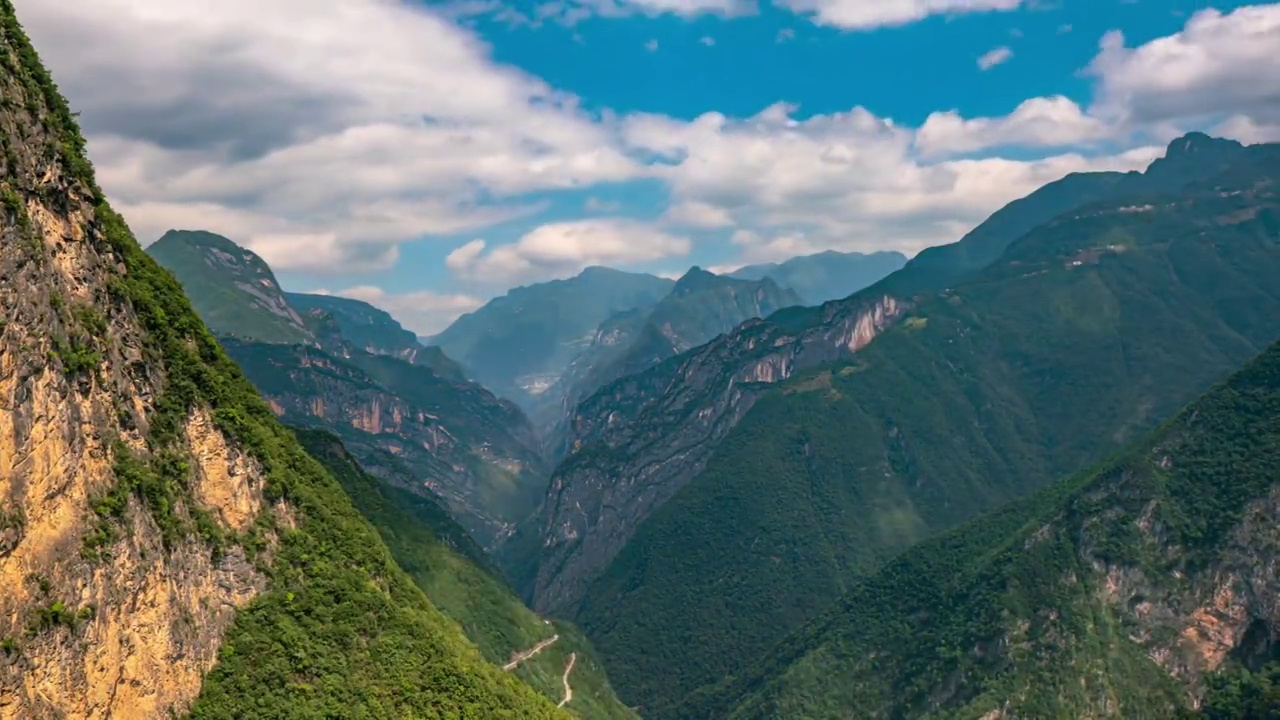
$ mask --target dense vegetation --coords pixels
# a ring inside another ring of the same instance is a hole
[[[561,713],[532,689],[488,663],[397,566],[374,530],[356,511],[336,481],[276,421],[263,400],[224,353],[194,311],[176,280],[141,250],[121,218],[110,209],[97,187],[75,121],[19,26],[11,0],[0,0],[0,51],[7,83],[1,119],[14,119],[47,144],[32,149],[54,174],[33,184],[34,175],[7,165],[19,193],[46,193],[56,205],[91,212],[95,251],[113,254],[125,269],[110,282],[111,303],[100,308],[115,319],[128,314],[144,334],[142,370],[163,373],[164,389],[150,418],[144,473],[155,478],[135,500],[160,516],[189,499],[188,466],[181,461],[182,421],[195,406],[212,409],[218,428],[263,464],[268,497],[285,502],[299,522],[296,529],[274,523],[270,514],[263,514],[259,531],[280,538],[268,571],[271,588],[238,614],[191,714],[197,718],[555,717]]]
[[[1177,717],[1201,672],[1213,669],[1214,646],[1193,630],[1207,622],[1192,610],[1217,607],[1221,593],[1272,581],[1280,469],[1280,344],[1274,346],[1153,434],[1092,471],[1063,482],[912,549],[872,576],[856,581],[835,609],[787,639],[776,651],[734,679],[700,694],[681,715],[706,718],[845,717],[852,707],[865,717],[979,717],[998,708],[1006,717],[1073,718],[1099,715],[1150,718]],[[1256,674],[1231,670],[1209,678],[1204,718],[1271,717],[1277,710],[1273,667]],[[1264,651],[1275,630],[1266,626],[1274,597],[1247,594],[1222,622],[1247,637],[1257,625]],[[1239,654],[1247,643],[1225,659],[1227,666],[1257,659]],[[1188,689],[1174,679],[1174,671],[1193,684]]]
[[[202,320],[215,332],[253,338],[267,342],[302,342],[309,339],[309,334],[297,315],[284,301],[282,292],[271,268],[258,256],[241,248],[225,237],[205,231],[170,230],[146,249],[149,254],[180,279],[185,292]]]
[[[1001,260],[952,290],[920,296],[906,318],[846,363],[802,374],[765,395],[718,447],[704,472],[647,520],[588,593],[575,616],[609,664],[611,677],[625,700],[642,706],[645,717],[668,717],[683,694],[735,672],[837,599],[858,578],[922,539],[1092,463],[1136,437],[1280,334],[1280,219],[1268,181],[1280,170],[1271,147],[1255,149],[1216,183],[1158,200],[1139,213],[1129,198],[1084,208],[1041,226],[1009,247]]]
[[[558,632],[561,638],[555,645],[520,666],[515,673],[549,698],[559,701],[563,694],[562,675],[570,653],[578,655],[571,678],[575,696],[567,708],[582,719],[635,717],[615,696],[588,643],[576,630],[564,623],[547,624],[530,611],[499,578],[482,551],[436,502],[417,494],[384,484],[363,471],[334,435],[318,430],[298,430],[298,436],[305,449],[329,468],[362,514],[374,525],[396,560],[443,613],[458,623],[490,662],[504,664],[515,651],[527,649]]]

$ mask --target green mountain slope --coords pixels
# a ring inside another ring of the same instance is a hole
[[[148,248],[147,252],[179,278],[187,295],[202,318],[214,333],[246,337],[268,342],[302,342],[311,338],[301,316],[286,300],[272,270],[262,259],[222,236],[203,231],[170,230]]]
[[[10,0],[0,0],[0,200],[0,303],[5,377],[0,489],[6,499],[0,567],[4,666],[0,679],[5,714],[14,717],[175,716],[189,709],[193,718],[551,718],[565,715],[529,687],[485,661],[478,651],[394,562],[387,548],[332,478],[283,428],[198,317],[174,277],[143,252],[95,183],[76,122],[19,26]]]
[[[427,368],[393,357],[353,351],[348,357],[338,357],[311,346],[259,343],[225,337],[222,344],[284,421],[299,426],[324,428],[338,435],[369,472],[413,491],[442,499],[455,518],[484,546],[490,546],[533,510],[545,487],[545,470],[533,429],[518,408],[472,383],[447,381]]]
[[[364,472],[335,436],[320,430],[298,430],[299,440],[309,453],[328,467],[361,513],[375,526],[396,560],[443,613],[459,623],[488,661],[502,666],[515,653],[532,647],[557,634],[561,638],[551,647],[515,668],[514,674],[557,703],[563,698],[562,678],[570,654],[577,656],[570,678],[574,699],[564,707],[576,716],[589,720],[597,718],[635,718],[634,714],[617,700],[589,644],[573,627],[561,622],[549,624],[530,611],[498,577],[480,550],[442,508],[430,499],[383,483]]]
[[[461,366],[447,356],[437,347],[427,347],[420,344],[415,335],[401,326],[390,314],[365,302],[339,296],[298,293],[283,293],[287,302],[300,313],[322,312],[332,316],[341,337],[356,347],[370,354],[392,356],[416,365],[428,367],[443,378],[455,381],[465,381],[465,374]]]
[[[908,259],[899,252],[881,251],[867,254],[852,252],[825,251],[821,253],[791,258],[783,262],[745,266],[729,273],[730,277],[754,280],[770,278],[778,284],[797,293],[804,305],[815,306],[828,301],[846,297],[880,280],[903,267]]]
[[[567,422],[563,445],[572,450],[555,471],[539,517],[516,534],[520,546],[502,549],[513,577],[523,578],[521,588],[543,612],[573,613],[589,582],[598,577],[641,522],[701,472],[721,442],[769,386],[808,369],[855,354],[887,327],[901,320],[917,295],[927,296],[963,281],[996,259],[1019,236],[1065,212],[1105,197],[1143,197],[1153,192],[1176,191],[1191,182],[1213,176],[1254,150],[1194,133],[1171,143],[1165,157],[1153,162],[1145,172],[1072,174],[1002,208],[956,243],[922,252],[901,270],[850,297],[810,308],[786,308],[761,321],[744,323],[738,329],[641,374],[621,378],[580,402]]]
[[[475,311],[461,317],[430,341],[464,366],[471,377],[501,396],[516,402],[530,412],[538,408],[538,398],[559,379],[574,358],[591,341],[594,331],[611,315],[634,308],[653,305],[671,290],[673,281],[644,274],[628,273],[601,267],[588,268],[574,278],[515,288]]]
[[[776,651],[734,680],[705,692],[681,716],[714,718],[843,718],[855,710],[859,717],[1056,718],[1102,717],[1171,718],[1206,689],[1206,674],[1238,664],[1261,665],[1277,650],[1280,585],[1274,561],[1280,540],[1280,346],[1276,344],[1225,383],[1214,388],[1155,433],[1097,468],[912,549],[874,575],[856,582],[834,610],[786,640]],[[1217,681],[1208,707],[1226,709],[1228,691]]]
[[[703,469],[649,516],[566,615],[579,621],[607,662],[615,687],[647,717],[667,717],[681,694],[731,674],[839,597],[849,583],[918,541],[1098,460],[1149,428],[1280,335],[1280,249],[1279,146],[1258,146],[1217,181],[1168,197],[1119,199],[1074,211],[1041,226],[1009,247],[1001,260],[954,289],[899,302],[900,318],[850,359],[799,374],[761,394],[719,444]],[[598,444],[569,459],[584,487],[653,494],[630,470],[595,472],[621,460]],[[551,483],[560,506],[630,508],[620,499],[568,495],[563,466]],[[538,590],[555,590],[566,565],[549,565],[544,554]],[[561,545],[579,558],[599,557],[601,542]],[[677,648],[658,639],[657,627],[690,639]],[[688,421],[670,417],[667,433],[688,435]],[[599,515],[614,524],[623,511]]]

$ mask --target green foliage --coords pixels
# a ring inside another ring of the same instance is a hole
[[[330,470],[362,514],[374,525],[398,563],[443,613],[457,623],[491,663],[504,664],[513,652],[526,649],[557,632],[562,638],[556,645],[521,665],[516,674],[541,693],[558,702],[564,693],[561,678],[569,653],[576,652],[578,657],[571,679],[575,698],[567,708],[580,718],[635,718],[634,714],[618,701],[587,640],[567,624],[548,625],[527,608],[501,580],[481,549],[436,502],[400,488],[384,484],[361,470],[336,437],[319,430],[296,430],[304,448]]]
[[[266,497],[282,501],[295,525],[270,528],[278,540],[268,568],[270,588],[240,612],[224,637],[218,664],[208,675],[191,711],[193,718],[550,718],[564,715],[525,685],[488,663],[397,566],[375,531],[356,511],[336,481],[275,420],[269,408],[225,354],[192,309],[178,282],[140,249],[122,219],[100,198],[74,121],[18,25],[10,0],[0,0],[1,51],[7,75],[25,84],[26,124],[53,139],[45,155],[92,193],[91,205],[81,207],[93,221],[98,251],[110,251],[126,270],[110,283],[111,302],[136,323],[142,334],[144,363],[163,374],[164,384],[148,422],[147,451],[139,457],[117,453],[118,486],[94,503],[107,516],[121,514],[129,496],[138,497],[170,538],[185,519],[179,509],[188,495],[183,425],[195,407],[211,410],[218,430],[262,465]],[[55,602],[38,612],[34,626],[45,628],[89,619]],[[86,202],[82,192],[51,198],[62,205]]]
[[[95,608],[91,605],[87,605],[75,610],[71,608],[63,601],[58,600],[36,609],[28,624],[27,633],[28,637],[34,638],[46,632],[62,627],[75,632],[82,628],[85,623],[92,620],[95,615]],[[11,648],[17,650],[16,640]]]
[[[312,335],[286,301],[272,270],[261,258],[224,237],[204,231],[171,230],[146,249],[148,253],[179,280],[193,307],[208,326],[216,333],[257,339],[266,342],[293,343],[310,341]]]
[[[1182,710],[1186,691],[1151,659],[1157,648],[1175,646],[1189,610],[1211,600],[1223,563],[1263,568],[1274,552],[1265,539],[1275,519],[1265,511],[1246,521],[1247,508],[1275,493],[1280,461],[1280,344],[1274,346],[1152,435],[1094,471],[1060,483],[912,549],[854,585],[837,606],[785,640],[768,657],[718,686],[702,690],[681,712],[687,718],[839,717],[852,706],[874,717],[978,717],[997,707],[1017,717],[1072,718],[1087,716],[1174,717]],[[1198,503],[1215,494],[1224,498],[1212,508],[1245,538],[1243,547],[1190,526],[1142,523],[1130,559],[1119,562],[1100,556],[1106,536],[1125,531],[1143,514],[1155,518],[1205,514]],[[1261,686],[1255,680],[1212,679],[1207,708],[1239,708],[1238,698]],[[1134,609],[1140,602],[1153,605],[1146,612]]]
[[[1198,714],[1188,714],[1187,718],[1201,718],[1205,720],[1275,720],[1280,717],[1280,663],[1273,663],[1254,673],[1242,668],[1218,674],[1210,678],[1209,685]]]
[[[1150,213],[1121,213],[1123,198],[1043,225],[1012,245],[1001,260],[949,292],[920,295],[909,312],[914,321],[896,324],[859,353],[856,364],[812,370],[766,392],[719,445],[703,472],[644,521],[571,616],[587,633],[609,665],[611,678],[625,700],[644,706],[645,717],[668,718],[683,695],[737,672],[841,597],[855,581],[910,546],[1096,461],[1121,448],[1280,335],[1280,236],[1274,229],[1272,198],[1194,189]],[[1236,520],[1219,505],[1235,502],[1233,490],[1202,498],[1207,509],[1169,522],[1209,542]],[[1243,189],[1276,173],[1270,160],[1233,181]],[[1116,552],[1133,549],[1131,536],[1104,540]],[[1110,248],[1119,232],[1129,238],[1121,251]]]

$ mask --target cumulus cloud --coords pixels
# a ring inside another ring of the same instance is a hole
[[[678,203],[670,207],[662,217],[662,221],[667,224],[682,227],[710,229],[728,227],[733,225],[733,221],[728,211],[723,208],[697,201],[687,201]]]
[[[678,208],[695,207],[708,216],[716,207],[738,226],[765,240],[746,240],[750,235],[740,235],[742,248],[765,247],[757,260],[782,249],[810,252],[829,247],[852,250],[891,247],[910,253],[929,245],[953,241],[1000,206],[1070,172],[1106,169],[1130,170],[1143,167],[1160,152],[1149,146],[1123,154],[1091,157],[1072,152],[1031,160],[1013,160],[996,157],[931,161],[915,151],[915,132],[858,107],[843,113],[795,119],[795,107],[779,103],[746,120],[733,120],[712,112],[686,123],[659,116],[632,116],[624,125],[624,137],[633,145],[660,158],[654,172],[671,186]]]
[[[983,71],[988,70],[1006,62],[1013,57],[1013,52],[1008,46],[1001,46],[992,49],[979,57],[976,62],[979,68]]]
[[[1011,113],[1002,117],[965,119],[955,111],[935,112],[929,115],[915,134],[915,147],[925,156],[963,153],[1003,146],[1066,147],[1113,136],[1114,128],[1098,118],[1089,115],[1073,101],[1063,96],[1026,99]]]
[[[426,336],[441,331],[460,315],[479,308],[483,303],[482,299],[464,294],[442,294],[424,290],[390,294],[377,286],[361,285],[339,290],[318,289],[310,292],[317,294],[334,295],[363,301],[388,312],[405,327],[419,335]]]
[[[541,280],[573,274],[591,265],[625,265],[687,255],[691,246],[688,239],[667,233],[645,223],[622,219],[586,219],[577,221],[550,223],[537,227],[512,244],[490,247],[482,240],[474,240],[454,250],[445,261],[448,268],[461,278],[493,285],[502,285],[517,281]]]
[[[1091,112],[1112,121],[1136,124],[1204,118],[1228,111],[1264,123],[1280,123],[1280,11],[1280,3],[1242,7],[1226,15],[1212,8],[1194,14],[1179,33],[1159,38],[1135,48],[1128,48],[1120,31],[1109,32],[1100,42],[1100,51],[1087,70],[1100,86]]]
[[[517,199],[522,193],[571,188],[634,177],[641,168],[617,150],[609,128],[579,110],[574,99],[521,72],[489,61],[487,49],[466,31],[413,5],[381,0],[228,0],[210,5],[153,0],[87,0],[67,4],[18,0],[19,15],[80,116],[105,189],[147,241],[169,226],[206,227],[241,239],[282,269],[321,272],[384,267],[395,260],[397,244],[417,237],[484,227],[538,209]]]

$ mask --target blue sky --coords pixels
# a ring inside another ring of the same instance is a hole
[[[1152,0],[458,0],[426,5],[363,0],[263,0],[190,10],[162,0],[139,0],[126,12],[106,0],[66,4],[16,0],[20,16],[81,115],[101,183],[145,243],[171,227],[198,227],[222,233],[264,255],[289,289],[344,293],[383,305],[416,330],[427,333],[510,286],[571,275],[590,263],[675,275],[694,264],[719,269],[827,249],[915,251],[957,238],[1003,204],[1071,171],[1142,168],[1170,138],[1190,129],[1211,130],[1250,141],[1280,138],[1280,4]]]
[[[817,26],[790,12],[764,5],[758,15],[746,17],[591,17],[569,26],[549,20],[536,27],[486,15],[461,20],[489,43],[496,61],[517,66],[576,96],[593,112],[651,112],[690,120],[709,111],[745,118],[780,100],[798,104],[797,119],[860,107],[915,127],[933,111],[955,109],[965,117],[1007,114],[1026,98],[1062,94],[1084,105],[1090,99],[1090,82],[1079,74],[1097,52],[1099,39],[1110,30],[1121,29],[1132,45],[1179,31],[1190,14],[1207,7],[1227,10],[1246,3],[1163,0],[1062,1],[1014,11],[937,16],[903,26],[854,31]],[[493,242],[512,241],[543,222],[580,217],[590,196],[621,205],[621,214],[648,219],[659,215],[670,199],[655,183],[637,182],[543,196],[550,206],[545,213],[491,229],[483,234]],[[427,286],[446,289],[456,283],[443,264],[443,255],[475,234],[467,233],[442,242],[432,241],[403,246],[401,263],[392,270],[354,278],[399,293]],[[693,265],[714,266],[731,262],[732,250],[724,240],[698,243],[686,258],[630,265],[633,269],[670,274]],[[1013,50],[1011,59],[984,72],[977,66],[977,58],[1000,46]],[[286,283],[306,285],[308,280],[285,275]],[[532,15],[536,8],[525,4],[519,9]]]

